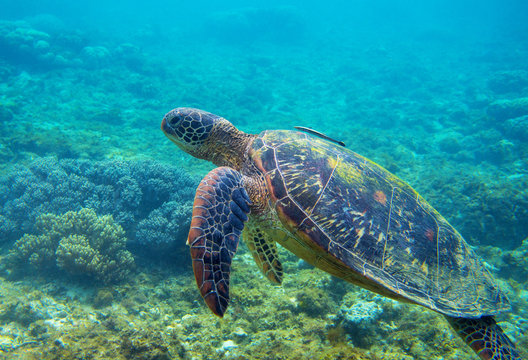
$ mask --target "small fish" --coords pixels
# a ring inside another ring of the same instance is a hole
[[[346,147],[345,143],[341,141],[337,140],[334,139],[320,132],[310,128],[301,126],[294,126],[294,128],[304,132],[308,133],[333,142],[343,147]]]

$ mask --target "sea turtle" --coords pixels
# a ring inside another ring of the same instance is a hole
[[[278,243],[309,263],[333,275],[393,299],[418,304],[443,314],[466,343],[483,359],[521,359],[514,345],[493,319],[493,315],[511,309],[508,300],[488,271],[456,230],[411,187],[377,164],[343,147],[326,140],[302,132],[281,130],[266,130],[257,135],[241,132],[224,118],[198,109],[176,108],[166,114],[161,123],[162,130],[178,147],[193,156],[213,162],[218,167],[208,173],[199,185],[195,197],[190,231],[187,240],[190,250],[196,282],[205,301],[214,314],[222,317],[228,307],[230,267],[242,234],[256,262],[267,278],[276,283],[281,283],[283,272],[276,245]]]

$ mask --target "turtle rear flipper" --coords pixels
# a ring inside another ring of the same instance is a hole
[[[488,360],[521,360],[521,358],[515,347],[515,346],[491,316],[486,316],[479,318],[467,318],[446,316],[448,321],[458,334],[477,354],[481,359]]]
[[[253,225],[247,227],[246,233],[244,234],[244,238],[248,247],[251,252],[256,263],[266,277],[272,282],[278,284],[282,284],[283,272],[282,265],[278,257],[278,252],[276,244],[274,240],[269,233],[262,230],[257,226]]]
[[[233,169],[226,167],[221,167],[213,170],[201,181],[195,196],[191,226],[187,242],[191,249],[191,254],[196,281],[202,296],[210,309],[217,315],[222,317],[226,310],[229,300],[229,278],[232,259],[237,249],[241,233],[250,210],[250,200],[242,184],[242,175]]]

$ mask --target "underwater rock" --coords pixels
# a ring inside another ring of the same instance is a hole
[[[127,86],[127,90],[136,96],[140,98],[147,99],[159,98],[160,94],[160,89],[155,85],[152,82],[146,81],[144,76],[139,76],[137,73],[129,77],[129,83]]]
[[[379,360],[375,355],[367,353],[360,349],[351,346],[344,343],[339,343],[334,345],[330,348],[324,351],[324,352],[319,359],[324,360]],[[397,360],[405,360],[400,358]]]
[[[181,237],[188,230],[191,217],[194,193],[198,179],[193,178],[180,168],[153,161],[98,161],[45,158],[39,158],[26,167],[18,165],[0,179],[0,207],[2,215],[0,219],[0,242],[16,241],[25,233],[30,233],[37,217],[45,213],[59,214],[69,211],[77,211],[84,207],[93,209],[97,214],[113,216],[115,222],[123,227],[131,247],[137,250],[148,250],[149,253],[170,256],[169,249],[185,245],[185,237]]]
[[[138,46],[130,43],[124,43],[117,46],[113,52],[113,53],[118,60],[122,62],[130,69],[134,71],[139,73],[143,73],[147,70],[148,66],[146,64],[146,57]],[[157,74],[164,69],[157,68]],[[141,81],[144,82],[145,78],[141,76]],[[136,74],[130,74],[133,76]]]
[[[121,226],[117,225],[109,215],[98,217],[92,209],[82,209],[77,212],[68,212],[63,215],[44,214],[37,218],[35,229],[40,235],[25,235],[18,241],[14,245],[8,256],[8,262],[14,271],[19,271],[27,269],[28,265],[31,270],[52,270],[56,267],[75,277],[96,279],[106,283],[116,282],[125,278],[134,267],[134,261],[132,255],[125,249],[126,241],[125,234]]]
[[[126,359],[153,360],[188,359],[185,349],[179,339],[175,337],[166,335],[158,331],[154,331],[149,329],[135,331],[121,337],[120,352]]]
[[[99,308],[105,307],[111,305],[114,299],[113,295],[111,290],[105,289],[100,289],[97,293],[93,300],[93,303],[94,307]]]
[[[509,119],[505,122],[504,127],[506,132],[512,139],[516,139],[522,141],[528,141],[528,115],[517,117],[518,118]]]
[[[7,63],[4,59],[0,58],[0,81],[7,84],[9,77],[10,77],[17,73],[14,66]],[[0,103],[0,108],[4,108],[5,106],[5,100],[7,99],[2,99]]]
[[[375,301],[357,300],[354,295],[348,293],[344,298],[339,310],[340,314],[346,325],[356,325],[362,323],[370,323],[379,318],[383,311],[382,307]]]
[[[345,331],[355,345],[364,348],[368,348],[374,342],[378,341],[382,331],[380,325],[383,320],[385,305],[391,302],[389,299],[369,292],[363,289],[358,289],[357,291],[353,291],[346,293],[342,300],[339,310],[334,318],[337,327],[341,326]]]
[[[446,215],[470,244],[491,245],[499,244],[504,249],[512,249],[518,247],[528,232],[528,224],[524,219],[528,219],[528,201],[524,192],[520,190],[525,188],[528,180],[525,176],[513,178],[506,182],[498,182],[493,179],[479,176],[454,177],[446,176],[444,185],[440,190],[444,195],[449,194],[453,200],[447,207],[438,206],[438,211]],[[464,215],[456,213],[457,209],[464,209]],[[486,152],[486,157],[491,155]]]
[[[436,140],[438,144],[439,149],[444,152],[452,154],[459,152],[462,148],[462,144],[464,139],[463,135],[457,132],[449,131],[445,133],[440,133],[436,136]]]
[[[10,302],[3,307],[0,313],[0,321],[3,323],[16,322],[24,326],[28,326],[32,323],[36,321],[50,318],[46,313],[42,312],[37,303],[35,302],[23,303],[25,302]]]
[[[217,349],[217,353],[223,354],[239,347],[238,346],[233,340],[227,340],[222,343],[221,347]]]
[[[78,64],[78,60],[73,52],[69,49],[55,43],[55,37],[46,32],[35,29],[28,22],[22,21],[0,21],[0,45],[3,57],[11,63],[19,65],[22,64],[28,67],[37,68],[41,67],[72,66]]]
[[[513,70],[511,71],[501,71],[493,74],[488,81],[488,87],[494,92],[498,94],[502,94],[512,92],[518,93],[522,93],[524,89],[528,87],[528,71],[522,70]]]
[[[36,322],[43,323],[48,323],[53,321],[60,324],[68,315],[71,310],[66,306],[58,302],[53,298],[45,295],[39,291],[31,291],[23,294],[19,294],[15,297],[11,296],[5,296],[2,300],[2,305],[0,308],[0,323],[7,323],[14,322],[26,327]]]
[[[491,103],[488,107],[487,111],[488,115],[500,123],[510,119],[528,115],[528,98],[518,98],[510,100],[505,99],[501,100],[497,100]]]
[[[246,331],[243,328],[239,327],[238,327],[233,330],[232,335],[240,339],[244,339],[248,337],[248,335]]]
[[[335,304],[331,299],[327,291],[323,289],[316,287],[306,287],[301,290],[295,293],[295,301],[296,305],[295,310],[298,312],[303,312],[312,317],[322,317],[326,315],[332,308]]]
[[[510,276],[516,280],[522,282],[526,281],[528,274],[528,237],[523,240],[521,246],[512,251],[503,251],[500,264],[504,265],[504,267],[500,268],[501,273],[504,277]]]
[[[487,161],[494,163],[499,164],[506,162],[511,162],[515,157],[515,144],[510,141],[505,139],[501,139],[501,140],[487,147],[484,153]]]
[[[85,65],[93,67],[97,67],[107,65],[110,61],[110,51],[106,47],[100,46],[87,46],[82,49],[82,54],[84,61]]]

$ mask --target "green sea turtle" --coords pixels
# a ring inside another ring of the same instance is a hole
[[[165,114],[161,126],[163,132],[180,148],[193,156],[213,162],[217,167],[206,175],[197,189],[188,240],[196,282],[207,305],[218,316],[223,317],[229,302],[229,282],[231,262],[242,234],[256,262],[267,278],[276,283],[281,283],[283,272],[276,247],[278,243],[309,263],[333,275],[393,299],[418,304],[443,314],[466,343],[483,359],[521,359],[515,347],[492,317],[511,308],[508,300],[488,271],[456,230],[411,187],[375,163],[345,148],[302,132],[278,130],[267,130],[257,135],[243,133],[222,117],[198,109],[177,108]]]

